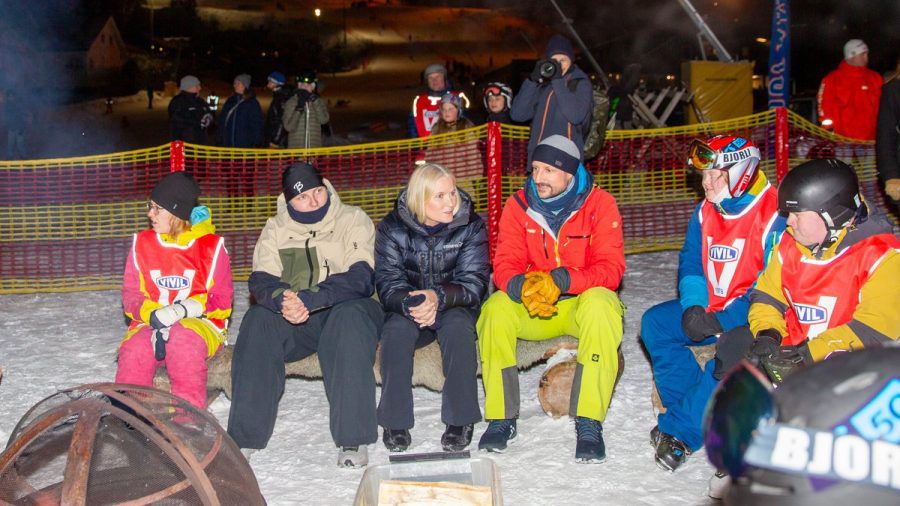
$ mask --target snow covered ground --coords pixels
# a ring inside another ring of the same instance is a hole
[[[574,424],[567,419],[554,420],[543,413],[537,399],[537,385],[545,366],[539,365],[521,374],[522,410],[518,438],[504,455],[490,454],[499,469],[505,505],[570,505],[581,504],[642,505],[707,504],[714,502],[706,497],[707,480],[713,471],[702,451],[696,454],[675,474],[662,471],[654,464],[647,434],[655,423],[650,398],[652,376],[638,339],[640,317],[649,306],[675,296],[676,251],[627,256],[628,266],[620,296],[628,307],[622,348],[626,367],[614,394],[608,420],[603,424],[609,459],[601,465],[576,464],[573,459],[575,440]],[[114,379],[116,347],[126,328],[118,291],[0,296],[0,368],[5,369],[0,388],[0,441],[5,441],[21,416],[35,403],[61,389],[86,383]],[[270,505],[351,505],[363,471],[336,468],[336,451],[329,436],[325,395],[321,381],[288,380],[275,431],[268,448],[254,455],[251,463],[265,497]],[[412,431],[413,443],[410,452],[440,452],[439,440],[442,430],[439,394],[418,387],[415,391],[417,423]],[[232,341],[249,302],[245,283],[237,283]],[[209,407],[224,427],[227,422],[229,401],[222,396]],[[388,463],[388,453],[380,442],[369,447],[370,465]],[[478,423],[475,433],[476,442],[487,424]]]

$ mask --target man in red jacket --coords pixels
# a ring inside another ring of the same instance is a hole
[[[879,74],[867,68],[868,60],[868,47],[861,39],[851,39],[844,46],[844,59],[835,70],[826,75],[822,81],[817,95],[819,120],[824,128],[831,129],[837,134],[855,139],[874,140],[882,80]]]
[[[575,419],[577,438],[575,457],[578,462],[602,462],[606,455],[601,422],[605,419],[618,369],[617,349],[623,334],[623,307],[616,294],[625,269],[624,246],[620,215],[614,197],[594,185],[592,176],[581,163],[581,154],[573,141],[561,135],[553,135],[541,141],[533,151],[532,172],[524,187],[508,199],[500,220],[498,244],[493,263],[495,285],[499,288],[483,305],[477,328],[485,393],[485,417],[490,423],[479,442],[479,449],[501,453],[517,435],[516,420],[519,415],[519,390],[516,361],[516,339],[545,340],[564,334],[575,336],[579,340],[576,370],[571,392],[570,413]]]

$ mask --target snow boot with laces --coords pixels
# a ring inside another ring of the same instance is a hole
[[[514,440],[517,436],[516,419],[499,419],[497,420],[490,420],[487,428],[481,437],[477,449],[492,452],[502,453],[507,447],[508,443]]]
[[[575,457],[576,461],[580,463],[600,463],[606,460],[605,444],[602,435],[602,425],[600,421],[585,417],[576,417],[575,424],[577,439]]]

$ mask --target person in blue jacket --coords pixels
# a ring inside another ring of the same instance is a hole
[[[262,109],[250,85],[251,81],[251,76],[247,74],[240,74],[233,80],[234,93],[225,103],[220,114],[218,136],[221,145],[227,147],[250,148],[262,147],[264,139],[264,121]]]
[[[686,461],[687,457],[702,446],[701,422],[705,406],[719,379],[745,355],[754,341],[748,326],[749,292],[764,267],[771,250],[785,228],[785,219],[778,214],[777,191],[759,168],[760,151],[746,138],[727,135],[714,137],[705,142],[697,140],[691,146],[688,165],[701,173],[705,199],[698,204],[691,218],[679,258],[678,281],[679,298],[653,306],[642,316],[641,337],[651,359],[655,383],[666,412],[658,415],[658,426],[651,431],[651,442],[656,448],[655,460],[661,468],[673,471]],[[698,365],[690,346],[717,344],[716,356],[702,370]]]

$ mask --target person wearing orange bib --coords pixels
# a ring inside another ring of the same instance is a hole
[[[749,321],[755,340],[749,357],[760,364],[775,382],[780,382],[784,377],[803,365],[824,360],[835,354],[868,348],[894,345],[900,335],[900,310],[897,305],[900,295],[900,243],[887,219],[861,197],[856,174],[850,166],[838,159],[821,159],[803,163],[789,172],[778,189],[779,211],[788,215],[787,230],[751,295]]]
[[[229,256],[224,246],[224,239],[216,234],[208,207],[196,205],[201,190],[192,177],[180,171],[165,175],[152,191],[147,214],[152,227],[135,235],[126,263],[122,289],[122,301],[125,313],[132,322],[119,348],[116,382],[152,387],[156,368],[165,363],[171,382],[173,393],[201,409],[206,409],[207,358],[212,356],[226,340],[226,323],[232,312],[233,287]]]
[[[657,390],[666,410],[657,417],[658,425],[652,429],[650,439],[656,450],[655,457],[658,466],[673,472],[685,462],[690,454],[702,446],[702,418],[706,404],[722,376],[746,354],[753,340],[747,325],[749,302],[748,293],[765,264],[765,260],[785,227],[785,220],[778,215],[776,190],[759,168],[760,150],[747,138],[721,134],[706,141],[694,140],[689,151],[688,166],[701,173],[705,198],[697,206],[690,220],[679,258],[678,281],[679,298],[653,306],[643,314],[640,335],[650,357]],[[716,355],[702,370],[698,365],[690,347],[716,344]]]

